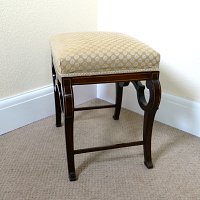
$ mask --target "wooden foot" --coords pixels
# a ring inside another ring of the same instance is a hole
[[[70,174],[69,172],[69,180],[72,181],[76,181],[77,180],[76,175],[76,174],[71,172]]]
[[[153,164],[152,161],[144,161],[145,166],[149,169],[152,169],[153,168]]]

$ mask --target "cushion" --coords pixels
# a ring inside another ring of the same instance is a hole
[[[107,32],[76,32],[74,33],[65,33],[56,35],[50,38],[50,42],[54,66],[56,71],[63,77],[84,76],[96,75],[105,74],[128,73],[150,71],[159,71],[160,54],[147,45],[134,38],[124,34],[119,33]]]

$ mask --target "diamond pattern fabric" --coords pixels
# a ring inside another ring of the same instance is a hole
[[[85,76],[92,75],[106,74],[129,73],[147,71],[158,71],[159,69],[160,55],[154,50],[152,48],[136,39],[124,34],[119,33],[107,32],[76,32],[74,33],[65,33],[54,36],[50,39],[51,50],[52,52],[53,61],[56,71],[63,77]]]

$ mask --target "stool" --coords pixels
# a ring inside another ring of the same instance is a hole
[[[144,163],[147,168],[153,168],[151,153],[151,142],[153,122],[155,115],[160,103],[161,93],[161,89],[159,79],[159,69],[160,55],[155,50],[134,38],[121,33],[103,32],[77,32],[73,33],[65,33],[54,36],[50,39],[52,58],[52,74],[53,78],[55,102],[56,120],[56,126],[61,127],[61,112],[64,112],[64,119],[66,146],[69,180],[74,182],[77,178],[75,172],[74,155],[84,153],[119,148],[139,145],[143,145],[144,155]],[[143,140],[106,146],[87,148],[74,150],[73,131],[74,111],[115,107],[114,117],[114,121],[119,119],[122,100],[123,87],[129,85],[129,82],[133,84],[137,92],[137,97],[140,107],[144,110],[143,133]],[[96,84],[101,83],[116,83],[116,102],[112,105],[96,106],[90,107],[74,108],[73,85]],[[146,81],[146,86],[149,90],[149,99],[147,103],[144,93],[145,87],[140,81]]]

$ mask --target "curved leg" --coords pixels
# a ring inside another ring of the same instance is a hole
[[[161,94],[161,90],[160,83],[158,79],[154,80],[148,80],[146,81],[146,85],[149,90],[150,94],[149,102],[147,104],[144,93],[144,89],[145,87],[138,81],[134,81],[133,83],[137,91],[137,96],[140,107],[144,110],[144,114],[143,131],[143,138],[144,158],[144,163],[148,169],[153,168],[153,165],[151,155],[151,145],[152,131],[154,119],[155,115],[160,103]]]
[[[54,93],[55,105],[56,121],[56,127],[60,127],[61,125],[61,112],[60,101],[59,96],[58,87],[56,83],[57,79],[56,81],[56,75],[55,70],[52,62],[52,75],[53,79]]]
[[[75,181],[76,179],[75,169],[74,158],[74,148],[73,131],[74,113],[74,104],[73,91],[71,83],[71,82],[70,78],[69,80],[64,80],[63,83],[63,98],[64,106],[63,104],[64,114],[65,133],[66,145],[67,158],[68,166],[69,180],[71,181]]]
[[[113,116],[114,120],[118,120],[119,118],[120,113],[121,109],[122,99],[123,92],[123,88],[124,86],[128,86],[129,82],[123,82],[121,83],[115,83],[116,87],[116,98],[115,105],[116,103],[115,111]]]
[[[144,145],[143,143],[144,155],[144,163],[148,169],[153,168],[153,165],[151,155],[151,145],[152,131],[154,119],[155,115],[157,110],[148,110],[150,111],[145,111],[144,115],[143,132],[143,139]]]

